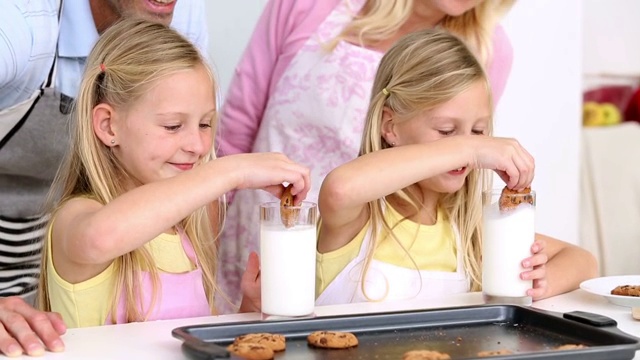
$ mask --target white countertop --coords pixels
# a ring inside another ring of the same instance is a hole
[[[170,359],[187,359],[181,350],[181,341],[172,337],[171,332],[174,328],[188,325],[260,320],[260,314],[251,313],[173,320],[157,321],[76,329],[69,329],[63,338],[67,349],[62,353],[45,353],[45,359],[153,359],[157,360]],[[640,321],[632,319],[630,308],[612,305],[603,297],[580,290],[533,303],[533,307],[558,312],[566,312],[578,310],[596,313],[610,317],[618,321],[618,329],[640,338]],[[425,301],[409,301],[389,303],[378,303],[352,304],[317,307],[315,312],[316,316],[393,311],[415,309],[462,306],[483,304],[481,293],[467,293],[450,297],[445,300]],[[636,355],[635,359],[640,359],[640,350]],[[34,359],[26,356],[22,359]]]

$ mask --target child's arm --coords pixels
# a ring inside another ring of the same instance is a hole
[[[53,225],[52,252],[57,270],[62,277],[73,283],[89,279],[102,271],[117,257],[140,247],[163,232],[169,231],[172,227],[197,209],[213,202],[230,190],[248,188],[263,189],[277,196],[281,195],[283,182],[292,183],[297,204],[304,198],[309,190],[309,170],[304,166],[294,163],[282,154],[263,153],[230,156],[218,159],[170,178],[140,186],[118,197],[105,206],[88,198],[78,198],[68,201],[57,213]]]
[[[536,238],[531,250],[534,255],[523,261],[523,267],[534,267],[532,271],[526,271],[521,274],[523,279],[533,279],[533,289],[529,290],[529,294],[534,300],[538,300],[560,294],[577,289],[581,282],[597,276],[598,270],[597,260],[590,252],[577,246],[540,234],[536,234]]]
[[[515,140],[476,135],[471,136],[453,136],[427,143],[394,147],[364,155],[337,168],[328,174],[321,188],[319,198],[319,209],[322,219],[318,242],[318,252],[323,253],[338,249],[348,243],[362,228],[368,219],[367,203],[386,196],[419,181],[463,167],[491,169],[496,170],[510,187],[518,189],[528,186],[533,178],[533,159]]]

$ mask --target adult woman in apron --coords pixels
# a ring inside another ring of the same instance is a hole
[[[329,0],[320,2],[304,0],[275,0],[269,2],[237,70],[222,112],[218,139],[220,148],[218,152],[221,156],[244,152],[280,152],[311,168],[312,188],[307,197],[307,201],[317,201],[320,185],[326,174],[337,166],[355,158],[358,153],[370,91],[377,66],[384,52],[400,36],[423,27],[446,26],[438,23],[449,21],[475,6],[479,23],[462,25],[458,30],[475,34],[483,33],[489,37],[487,47],[493,48],[489,69],[495,99],[500,97],[510,70],[512,54],[509,41],[501,28],[492,32],[499,15],[510,6],[511,1],[450,2],[393,0]],[[242,190],[235,193],[230,205],[220,241],[221,257],[219,275],[222,288],[236,305],[240,298],[240,281],[249,252],[258,250],[258,204],[275,200],[267,194],[257,191]],[[354,23],[354,15],[370,11],[367,7],[383,6],[410,9],[409,19],[400,19],[408,26],[387,29],[386,38],[370,46],[362,44],[356,36],[344,36],[343,30]],[[217,307],[223,312],[234,312],[228,304],[220,302]],[[416,14],[428,7],[433,18],[420,17]]]

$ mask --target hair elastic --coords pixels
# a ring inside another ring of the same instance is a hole
[[[388,96],[390,93],[387,89],[386,87],[382,89],[382,93],[386,96]]]
[[[101,63],[99,66],[100,70],[102,71],[100,72],[105,72],[106,70],[106,65],[105,67],[104,63]]]

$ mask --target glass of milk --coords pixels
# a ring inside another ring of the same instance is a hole
[[[505,194],[504,196],[515,197],[508,199],[510,204],[520,204],[504,210],[499,209],[499,200],[501,196],[501,190],[483,191],[483,235],[482,258],[482,280],[483,296],[486,303],[501,303],[521,305],[531,305],[532,298],[526,295],[526,291],[532,287],[532,280],[521,280],[520,275],[523,271],[532,270],[522,267],[522,261],[532,255],[530,250],[535,238],[535,191],[528,194]]]
[[[261,269],[261,294],[262,312],[265,317],[274,316],[294,317],[311,315],[314,311],[315,295],[316,238],[317,204],[310,202],[302,202],[299,206],[291,207],[298,210],[297,218],[293,226],[286,228],[282,222],[280,212],[280,202],[271,202],[260,205],[260,247]]]

